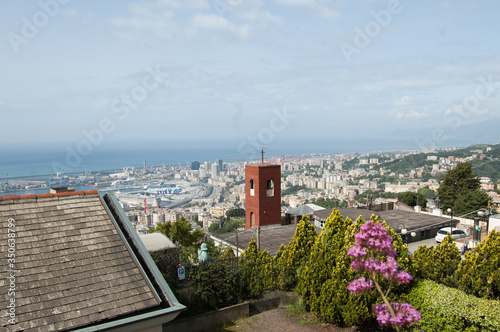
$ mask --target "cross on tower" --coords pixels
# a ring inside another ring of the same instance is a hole
[[[262,156],[262,163],[264,163],[264,149],[263,151],[264,146],[262,146],[261,154]]]

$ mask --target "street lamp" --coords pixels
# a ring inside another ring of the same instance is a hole
[[[452,237],[453,232],[452,234],[453,220],[453,212],[451,208],[448,208],[447,210],[448,214],[449,212],[451,217],[450,222],[450,234]]]
[[[488,210],[482,211],[482,210],[477,212],[480,217],[482,221],[484,216],[486,220],[487,225],[486,228],[487,235],[488,234],[489,228],[489,212]]]
[[[398,224],[396,229],[396,233],[398,233],[399,229],[400,228],[398,227],[402,225],[403,227],[400,232],[402,236],[404,234],[403,243],[408,243],[408,237],[407,239],[406,235],[408,232],[405,225],[403,223],[399,223],[401,224]],[[414,232],[412,232],[410,233],[411,237],[415,237],[416,235],[416,233]]]
[[[367,194],[366,196],[367,202],[366,206],[368,207],[368,210],[371,210],[371,207],[373,194]]]

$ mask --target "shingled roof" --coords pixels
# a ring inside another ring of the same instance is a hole
[[[9,324],[7,315],[2,315],[1,330],[16,331],[60,331],[80,329],[103,324],[109,328],[125,323],[130,324],[136,315],[138,320],[157,315],[178,312],[184,308],[177,301],[153,264],[148,264],[148,255],[139,240],[129,230],[128,220],[123,219],[114,197],[109,196],[101,197],[97,191],[80,192],[23,196],[8,196],[0,198],[0,250],[3,254],[0,270],[2,276],[15,275],[15,295],[9,295],[8,290],[10,280],[4,277],[0,278],[0,300],[5,304],[15,298],[15,324]],[[9,237],[9,223],[15,235],[15,262],[7,260]]]

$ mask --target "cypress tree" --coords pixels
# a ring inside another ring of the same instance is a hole
[[[459,288],[468,293],[481,297],[498,300],[500,299],[500,233],[493,230],[484,241],[477,246],[474,251],[466,252],[466,257],[456,272]]]
[[[280,270],[278,284],[281,289],[290,290],[297,286],[297,272],[301,267],[305,265],[305,261],[309,258],[312,248],[318,236],[317,231],[308,219],[307,215],[303,215],[297,226],[295,233],[285,250],[280,254],[279,265]]]
[[[348,217],[345,221],[338,210],[333,209],[332,213],[327,219],[321,233],[316,239],[311,251],[310,256],[299,276],[299,283],[297,289],[298,293],[302,295],[302,299],[307,308],[316,314],[320,314],[320,302],[321,290],[323,286],[330,278],[336,263],[336,258],[338,257],[344,242],[344,237],[346,229],[346,225],[352,223]]]

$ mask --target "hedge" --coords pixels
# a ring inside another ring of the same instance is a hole
[[[495,300],[490,300],[478,298],[472,295],[467,294],[462,291],[439,284],[430,280],[423,280],[416,284],[407,295],[407,299],[413,306],[419,310],[422,315],[420,322],[414,325],[415,330],[421,329],[425,331],[500,331],[500,302]]]

